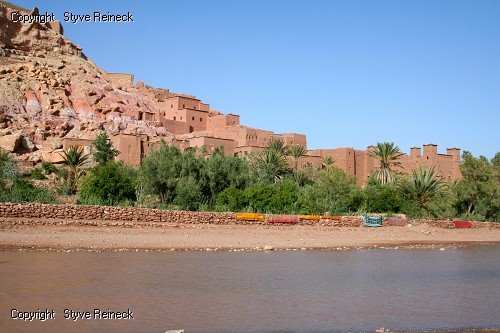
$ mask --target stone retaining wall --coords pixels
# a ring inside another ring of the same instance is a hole
[[[361,227],[363,219],[361,216],[342,216],[340,220],[328,219],[322,218],[318,221],[319,220],[301,220],[302,225],[320,226],[343,227]]]
[[[233,212],[199,212],[163,210],[132,207],[90,206],[65,204],[57,205],[32,203],[26,204],[0,203],[0,222],[5,222],[2,218],[21,218],[23,224],[27,224],[29,220],[44,219],[52,220],[56,224],[91,225],[132,226],[136,223],[150,224],[154,226],[165,226],[171,224],[248,224],[265,224],[265,221],[237,221]],[[300,225],[343,227],[362,227],[362,216],[342,216],[340,220],[330,219],[323,217],[319,220],[307,220],[301,219]],[[449,220],[424,220],[420,221],[436,227],[445,228],[454,228],[453,222]],[[485,227],[494,228],[500,228],[500,223],[488,222],[473,222],[473,228]],[[108,223],[102,221],[114,221]],[[74,220],[64,222],[64,220]]]
[[[120,221],[160,223],[182,223],[186,224],[193,223],[232,224],[236,223],[233,213],[200,212],[178,211],[172,211],[132,207],[91,206],[63,204],[65,205],[37,204],[22,204],[0,203],[0,217],[13,218],[33,218],[87,220]]]

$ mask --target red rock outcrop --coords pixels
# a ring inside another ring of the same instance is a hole
[[[171,134],[156,122],[136,120],[134,116],[138,112],[159,113],[157,103],[175,94],[163,89],[155,89],[140,83],[134,86],[125,84],[126,80],[114,80],[113,76],[100,69],[82,53],[81,48],[74,44],[61,34],[62,29],[57,22],[43,24],[35,22],[29,24],[13,22],[10,20],[12,11],[21,11],[25,14],[38,14],[38,8],[31,11],[0,1],[0,147],[18,155],[19,159],[38,164],[42,159],[54,162],[61,162],[53,158],[62,147],[60,143],[65,138],[76,138],[93,139],[103,129],[111,135],[122,133],[131,135],[168,138]]]

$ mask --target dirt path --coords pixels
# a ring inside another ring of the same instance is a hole
[[[343,228],[300,226],[224,225],[188,225],[155,228],[145,227],[126,228],[122,227],[42,226],[0,226],[0,249],[27,248],[52,249],[132,250],[136,249],[167,250],[191,249],[195,250],[242,249],[310,249],[377,246],[423,246],[449,244],[480,243],[500,243],[500,229],[481,228],[477,229],[445,229],[428,227],[426,224],[417,226],[370,228]]]

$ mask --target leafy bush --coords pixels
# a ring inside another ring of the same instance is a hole
[[[50,203],[55,203],[56,201],[53,193],[49,190],[32,185],[28,180],[20,179],[13,183],[11,187],[2,193],[0,195],[0,201],[5,202],[9,202],[20,203],[27,202]]]
[[[31,170],[30,174],[30,178],[33,179],[38,180],[42,180],[46,179],[46,177],[43,172],[42,169],[38,168],[35,168]]]
[[[378,183],[373,181],[368,183],[363,192],[363,205],[366,212],[377,213],[384,213],[386,212],[399,213],[403,204],[403,200],[401,194],[395,186],[391,184],[381,185]]]
[[[9,188],[16,180],[19,176],[17,166],[13,159],[12,159],[11,155],[2,149],[0,149],[0,191]]]
[[[296,209],[295,204],[299,195],[300,187],[294,182],[288,179],[281,182],[274,184],[259,183],[251,186],[244,190],[238,189],[233,185],[221,192],[217,198],[216,210],[233,211],[248,211],[266,213],[293,213]]]
[[[180,179],[177,185],[176,190],[176,196],[173,203],[183,209],[188,210],[197,210],[201,204],[202,194],[198,182],[191,176]]]
[[[223,211],[231,211],[235,212],[244,210],[248,205],[247,197],[244,190],[238,189],[235,185],[231,185],[225,189],[217,195],[216,206],[216,210]]]
[[[463,163],[459,166],[464,179],[459,180],[453,189],[456,200],[454,206],[463,217],[473,219],[495,221],[500,221],[500,151],[490,162],[486,157],[482,156],[476,158],[469,152],[465,151],[462,157]]]
[[[61,168],[56,168],[56,177],[54,181],[54,182],[56,189],[57,194],[62,195],[72,195],[72,191],[67,180],[68,180],[68,176],[69,172],[67,168],[65,167],[59,167]]]
[[[108,162],[107,164],[101,165],[92,170],[87,176],[81,179],[80,187],[78,192],[79,198],[79,203],[107,205],[113,205],[125,202],[136,201],[135,186],[135,178],[134,171],[125,167],[120,163]]]
[[[57,167],[53,164],[49,162],[42,162],[42,163],[41,167],[45,174],[49,174],[56,173],[57,171]]]
[[[138,179],[140,186],[144,195],[150,194],[157,195],[162,203],[171,203],[175,197],[175,193],[176,187],[181,175],[183,167],[182,160],[182,153],[177,147],[168,146],[163,142],[161,142],[159,148],[143,159],[139,172]]]
[[[342,170],[336,167],[331,167],[327,169],[320,171],[313,185],[305,187],[300,196],[297,203],[300,212],[307,213],[322,214],[326,212],[333,214],[338,214],[349,213],[357,210],[362,202],[362,195],[356,183],[356,179],[348,175]]]
[[[266,211],[272,213],[295,213],[297,209],[296,206],[296,202],[299,196],[300,190],[299,185],[290,179],[285,179],[281,182],[277,183],[273,185],[273,194],[267,207],[266,206]]]
[[[248,160],[232,156],[225,156],[223,149],[218,148],[211,155],[203,166],[201,185],[205,189],[204,193],[209,203],[214,203],[217,199],[220,193],[226,189],[232,186],[239,189],[242,189],[246,187],[251,183],[249,165]]]
[[[455,183],[450,183],[441,189],[428,204],[428,210],[431,212],[432,216],[447,218],[451,218],[459,216],[457,210],[455,209],[454,202],[456,202],[456,198],[454,190]]]
[[[267,209],[271,202],[274,192],[273,185],[264,183],[260,183],[255,185],[254,185],[245,190],[245,195],[248,206],[247,210],[255,212],[267,212]]]

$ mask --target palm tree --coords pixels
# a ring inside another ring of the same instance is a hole
[[[312,183],[312,179],[309,171],[307,170],[294,170],[293,175],[293,177],[295,181],[298,185],[302,187],[308,184]]]
[[[334,164],[335,160],[330,156],[327,156],[323,158],[323,162],[322,163],[326,169],[328,169]]]
[[[431,169],[422,168],[422,166],[417,170],[413,170],[412,175],[408,178],[403,180],[399,185],[404,195],[409,199],[415,202],[420,209],[425,209],[428,202],[440,191],[444,184],[437,176],[433,166]]]
[[[287,147],[285,147],[283,140],[275,138],[272,138],[268,143],[266,150],[273,150],[285,156],[288,155],[289,151],[288,151]]]
[[[280,152],[280,151],[272,149],[265,149],[262,153],[257,156],[257,160],[262,170],[265,174],[271,178],[276,182],[282,179],[283,175],[289,172],[288,164],[287,164],[285,155]]]
[[[380,164],[379,168],[374,172],[375,177],[380,184],[383,185],[394,182],[396,174],[394,167],[401,167],[401,163],[399,161],[400,157],[404,155],[399,148],[392,142],[384,142],[382,143],[378,143],[374,150],[369,153],[369,156],[376,158]]]
[[[294,165],[294,170],[296,170],[298,169],[298,165],[300,158],[306,155],[307,151],[307,149],[303,146],[299,145],[295,145],[288,148],[289,152],[294,161],[293,167]]]
[[[89,159],[89,155],[85,154],[82,147],[74,146],[63,152],[62,156],[66,165],[68,166],[68,171],[67,180],[69,189],[72,195],[76,193],[76,185],[77,181],[81,175],[81,170],[86,166]]]

